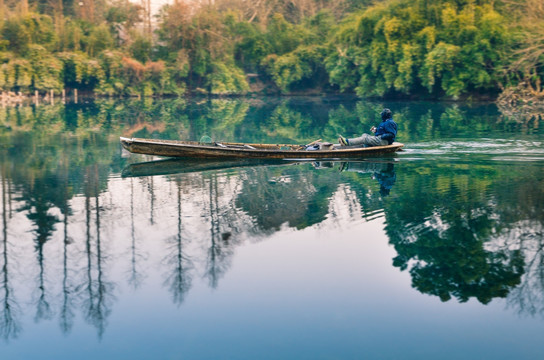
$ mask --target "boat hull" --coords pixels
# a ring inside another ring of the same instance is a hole
[[[278,144],[244,144],[240,143],[204,144],[196,142],[184,141],[129,138],[120,137],[120,142],[125,149],[132,153],[171,157],[202,158],[250,159],[320,159],[353,158],[373,156],[399,151],[404,145],[396,142],[388,146],[360,147],[342,147],[336,146],[332,149],[307,151],[302,145]]]

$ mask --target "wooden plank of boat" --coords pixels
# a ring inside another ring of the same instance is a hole
[[[307,151],[303,145],[285,144],[261,144],[229,143],[225,142],[205,144],[193,141],[164,140],[158,139],[125,138],[121,136],[120,141],[123,147],[131,153],[135,153],[169,157],[210,158],[227,158],[234,159],[239,158],[270,159],[295,159],[356,158],[396,152],[405,145],[394,141],[392,145],[368,147],[356,147],[333,145],[331,149]]]

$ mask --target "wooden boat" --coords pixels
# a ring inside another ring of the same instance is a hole
[[[315,159],[358,158],[393,153],[401,149],[405,145],[394,141],[392,145],[368,147],[343,146],[327,143],[317,143],[322,149],[309,151],[306,145],[282,144],[256,144],[219,142],[209,143],[203,143],[191,141],[164,140],[156,139],[127,138],[121,137],[120,141],[123,147],[132,153],[171,157],[205,158],[252,159]]]

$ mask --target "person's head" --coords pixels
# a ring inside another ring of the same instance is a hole
[[[381,113],[382,122],[388,119],[392,118],[392,113],[390,109],[386,108],[384,108]]]

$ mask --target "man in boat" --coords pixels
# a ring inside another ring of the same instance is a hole
[[[397,132],[397,124],[393,121],[391,109],[384,108],[381,114],[382,121],[377,128],[373,126],[370,130],[375,134],[371,135],[365,133],[360,137],[348,139],[340,135],[338,141],[343,146],[355,146],[359,145],[370,146],[383,146],[392,144],[395,140]]]

